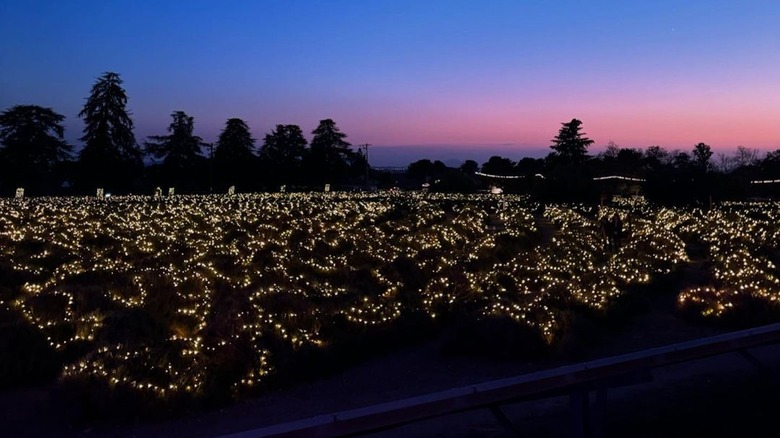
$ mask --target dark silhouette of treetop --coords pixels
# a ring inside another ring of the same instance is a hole
[[[505,176],[514,174],[515,166],[516,164],[511,159],[498,156],[491,156],[487,162],[483,163],[482,168],[482,172],[488,174]]]
[[[181,111],[177,111],[171,114],[173,120],[168,129],[169,135],[161,136],[150,136],[150,141],[145,142],[146,149],[146,153],[151,155],[157,159],[163,159],[164,164],[174,167],[184,167],[202,157],[201,148],[206,145],[200,137],[193,135],[194,125],[194,118]]]
[[[351,165],[356,158],[356,154],[350,149],[351,144],[344,139],[348,136],[341,132],[332,119],[325,119],[320,121],[318,127],[312,131],[313,137],[310,144],[309,163],[308,168],[317,183],[344,178],[348,174]]]
[[[270,183],[275,186],[299,181],[300,177],[302,162],[305,155],[307,142],[300,127],[294,124],[286,125],[278,124],[273,131],[265,136],[259,155],[262,168]]]
[[[4,183],[11,185],[21,185],[41,187],[53,176],[56,166],[69,159],[72,147],[64,141],[64,128],[62,124],[65,117],[48,108],[35,105],[17,105],[0,114],[0,142],[3,146],[0,150],[0,169]]]
[[[557,136],[552,140],[553,144],[550,146],[553,151],[554,156],[564,161],[575,162],[583,162],[587,157],[587,149],[594,141],[586,137],[584,137],[585,133],[580,132],[582,123],[579,119],[573,119],[567,123],[563,123]]]
[[[657,145],[648,147],[645,151],[645,160],[651,169],[657,169],[669,161],[669,153],[665,149]]]
[[[459,168],[462,173],[469,174],[469,175],[473,174],[479,170],[479,164],[474,160],[468,159],[470,160],[466,160]]]
[[[115,185],[124,183],[134,174],[140,172],[143,165],[142,154],[133,133],[133,122],[126,108],[127,98],[125,91],[121,86],[123,82],[117,73],[106,72],[95,82],[84,106],[79,115],[85,121],[84,136],[79,139],[86,143],[79,155],[83,184]]]
[[[0,114],[0,141],[4,145],[3,152],[6,157],[19,157],[37,165],[50,166],[70,157],[71,146],[64,141],[64,128],[62,124],[65,117],[55,112],[50,108],[46,108],[35,105],[18,105]]]
[[[351,152],[349,148],[352,145],[344,139],[348,136],[341,132],[332,119],[325,119],[320,121],[318,127],[312,131],[313,137],[311,144],[312,151],[325,151],[329,153],[341,154]]]
[[[686,171],[691,167],[691,156],[683,151],[677,151],[674,155],[672,159],[672,163],[673,167],[679,170]]]
[[[710,160],[713,154],[711,150],[710,146],[704,143],[699,143],[694,146],[693,153],[693,163],[697,169],[705,171],[709,170],[711,168],[711,164]]]
[[[225,127],[219,135],[214,154],[215,160],[225,163],[239,163],[246,160],[250,160],[254,157],[255,140],[251,135],[249,128],[245,121],[239,118],[232,118],[227,120]]]
[[[260,151],[260,156],[268,165],[286,168],[291,171],[298,167],[304,155],[307,142],[303,135],[301,128],[297,125],[286,125],[278,124],[274,130],[265,136],[263,145]]]
[[[161,167],[163,174],[159,178],[160,182],[176,185],[180,187],[193,187],[198,185],[195,177],[201,171],[206,172],[202,169],[205,161],[200,149],[206,145],[201,138],[193,134],[194,124],[194,118],[181,111],[177,111],[172,114],[173,122],[168,126],[169,135],[149,137],[150,141],[145,142],[145,152],[155,158],[163,160]]]
[[[212,172],[216,171],[218,189],[223,191],[228,187],[238,185],[243,191],[252,187],[252,173],[255,173],[256,159],[254,153],[256,140],[252,137],[247,123],[239,118],[231,118],[226,121],[224,129],[220,133],[213,152],[213,167]]]

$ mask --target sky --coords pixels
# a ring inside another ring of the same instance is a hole
[[[181,110],[195,117],[195,134],[212,143],[230,117],[244,118],[258,142],[278,124],[296,124],[309,134],[321,119],[333,118],[352,144],[371,143],[370,160],[376,166],[400,166],[420,158],[485,161],[493,153],[515,159],[544,156],[561,123],[577,117],[594,143],[593,154],[612,141],[623,147],[663,146],[669,150],[690,150],[698,141],[711,145],[715,151],[730,152],[740,145],[765,151],[780,149],[780,1],[700,0],[577,1],[529,0],[263,0],[247,1],[153,0],[0,0],[0,112],[20,103],[47,106],[66,116],[66,138],[79,149],[83,123],[77,116],[96,78],[108,70],[121,74],[138,140],[165,133],[173,111]]]

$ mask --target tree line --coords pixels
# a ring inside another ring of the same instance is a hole
[[[85,125],[82,138],[83,148],[76,154],[64,138],[63,116],[52,109],[34,105],[17,105],[0,113],[0,189],[5,195],[18,187],[24,187],[30,194],[91,193],[98,187],[117,193],[148,191],[153,187],[175,187],[187,192],[225,191],[229,186],[239,186],[243,191],[278,190],[281,185],[318,186],[328,183],[347,183],[364,174],[366,161],[361,152],[352,150],[351,145],[333,120],[323,119],[314,131],[311,143],[306,140],[300,126],[279,124],[265,136],[259,149],[246,121],[238,118],[228,119],[216,142],[211,145],[195,134],[194,118],[183,111],[174,111],[166,134],[151,136],[140,144],[133,133],[134,125],[127,107],[127,96],[118,73],[106,72],[96,80],[80,113]]]
[[[544,158],[525,157],[516,162],[507,157],[493,156],[481,164],[469,159],[456,169],[450,168],[440,161],[420,160],[411,164],[405,176],[416,183],[429,182],[431,190],[452,191],[470,191],[482,189],[489,185],[501,186],[506,191],[532,194],[541,200],[562,201],[599,201],[606,197],[617,194],[625,195],[642,194],[654,201],[670,204],[675,204],[732,199],[736,200],[759,196],[780,196],[780,183],[754,185],[753,181],[780,180],[780,149],[762,155],[758,150],[739,146],[734,154],[714,153],[707,143],[698,143],[689,151],[676,150],[670,151],[656,145],[643,149],[622,147],[610,141],[605,150],[597,155],[588,155],[588,148],[595,143],[582,132],[582,122],[577,119],[562,123],[558,135],[551,140],[550,153]],[[616,179],[598,180],[606,176],[620,176],[639,180]],[[498,177],[520,177],[515,179]]]
[[[755,192],[751,180],[780,179],[780,149],[761,156],[757,150],[740,146],[734,155],[714,154],[708,144],[698,143],[689,151],[668,151],[657,145],[645,149],[623,148],[610,141],[604,152],[594,156],[587,154],[594,142],[582,133],[582,122],[576,118],[564,123],[551,141],[550,152],[544,159],[524,158],[516,161],[495,155],[482,165],[470,159],[457,168],[450,168],[440,161],[420,160],[410,164],[405,174],[400,176],[376,171],[366,174],[367,160],[360,150],[355,151],[332,119],[321,119],[309,144],[297,124],[280,124],[264,136],[259,148],[246,122],[238,118],[229,118],[214,144],[207,143],[194,133],[194,118],[183,111],[174,111],[166,134],[151,136],[141,143],[135,139],[133,121],[127,109],[127,96],[118,73],[106,72],[96,80],[78,116],[84,120],[83,147],[75,156],[72,146],[64,140],[63,116],[51,109],[33,105],[18,105],[0,113],[0,194],[8,195],[17,187],[23,187],[31,194],[90,194],[98,187],[114,193],[150,193],[153,187],[173,187],[189,193],[225,192],[229,186],[237,186],[240,191],[279,190],[282,185],[295,189],[322,189],[324,184],[369,184],[387,187],[420,188],[424,183],[429,190],[466,192],[484,189],[491,184],[503,185],[506,190],[531,193],[543,199],[586,200],[616,193],[630,194],[638,191],[662,202],[689,202],[693,200],[743,198]],[[624,181],[601,183],[593,178],[606,175],[621,175],[645,180],[641,185]],[[523,177],[515,179],[494,179],[478,175],[478,171],[489,175]],[[776,185],[765,186],[770,194],[777,194]]]

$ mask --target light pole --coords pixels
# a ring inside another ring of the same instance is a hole
[[[368,154],[368,149],[371,145],[367,143],[364,144],[359,146],[364,150],[365,166],[365,183],[367,189],[368,187],[369,171],[370,165],[369,167]]]
[[[208,143],[208,146],[210,150],[209,167],[209,194],[213,193],[213,169],[214,151],[214,147],[213,143]]]

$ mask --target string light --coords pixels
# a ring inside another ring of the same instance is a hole
[[[545,206],[544,218],[556,226],[553,236],[545,236],[534,213],[541,206],[523,196],[429,194],[396,192],[375,194],[301,193],[183,196],[164,200],[138,196],[95,198],[29,198],[0,201],[0,255],[24,279],[12,297],[0,303],[14,308],[43,333],[54,349],[86,351],[63,369],[62,378],[87,376],[164,397],[203,391],[215,363],[243,345],[252,350],[244,373],[231,383],[234,392],[255,387],[277,371],[280,346],[294,351],[303,348],[324,349],[338,340],[327,338],[325,329],[340,320],[356,328],[390,327],[411,312],[422,312],[433,320],[459,307],[474,309],[481,318],[506,316],[533,329],[552,344],[560,330],[560,302],[576,302],[602,313],[633,284],[646,283],[687,263],[684,238],[702,241],[712,262],[712,284],[688,288],[679,294],[679,305],[699,307],[703,315],[719,316],[733,309],[740,295],[776,302],[780,293],[777,268],[767,256],[780,240],[780,203],[730,203],[709,211],[693,208],[665,208],[651,205],[641,198],[619,198],[611,208],[573,204]],[[162,332],[141,340],[111,333],[124,319],[136,314],[157,315]],[[607,252],[600,219],[616,214],[622,218],[627,233],[620,248]],[[413,271],[406,273],[402,260],[410,261]]]

